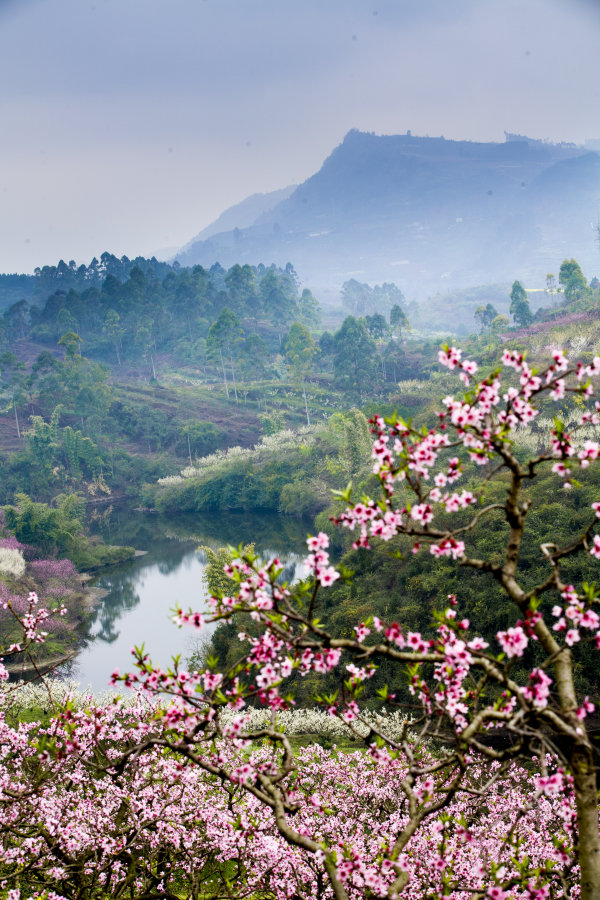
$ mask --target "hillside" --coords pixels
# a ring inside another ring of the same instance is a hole
[[[598,267],[595,225],[600,194],[600,154],[575,146],[512,138],[504,143],[475,143],[407,135],[381,136],[351,130],[318,171],[273,208],[262,214],[249,227],[227,230],[190,243],[177,258],[183,265],[271,261],[283,266],[291,258],[300,276],[322,291],[335,290],[351,276],[363,281],[394,281],[419,299],[446,288],[506,281],[507,273],[531,283],[541,283],[546,272],[566,255],[574,255],[591,271]]]
[[[249,227],[260,217],[271,211],[278,204],[289,197],[297,186],[291,185],[281,189],[267,193],[256,193],[227,209],[213,222],[197,234],[181,251],[179,255],[181,260],[191,247],[199,241],[203,241],[215,235],[232,229]]]

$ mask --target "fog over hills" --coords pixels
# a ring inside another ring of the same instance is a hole
[[[253,225],[259,217],[270,211],[279,203],[288,198],[298,185],[290,185],[284,188],[267,193],[256,193],[227,209],[213,222],[196,235],[191,241],[182,248],[181,253],[185,253],[194,245],[220,233],[237,228],[244,228]]]
[[[600,270],[597,230],[600,208],[600,154],[572,144],[553,144],[508,134],[505,143],[481,143],[406,135],[382,136],[352,130],[326,160],[320,170],[284,198],[261,194],[263,206],[251,224],[247,221],[254,197],[228,211],[177,254],[181,265],[220,263],[227,267],[236,262],[294,264],[303,281],[328,295],[350,278],[371,282],[394,281],[417,298],[448,288],[519,279],[541,286],[547,271],[556,271],[563,257],[575,256],[590,276]]]

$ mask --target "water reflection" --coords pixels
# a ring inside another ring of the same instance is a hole
[[[205,555],[197,548],[204,544],[215,550],[222,546],[253,542],[257,553],[265,559],[278,554],[285,567],[284,579],[291,582],[299,575],[298,564],[306,549],[306,523],[270,515],[225,514],[206,516],[180,516],[175,520],[165,520],[156,515],[121,506],[97,516],[93,527],[107,542],[132,545],[146,554],[107,571],[94,581],[94,586],[107,593],[96,602],[86,643],[71,669],[71,676],[98,691],[105,689],[111,671],[117,666],[122,672],[131,667],[131,645],[144,643],[153,658],[164,665],[176,654],[189,655],[197,636],[186,629],[179,629],[170,622],[171,611],[177,602],[186,607],[204,608],[206,600],[202,576],[206,563]]]

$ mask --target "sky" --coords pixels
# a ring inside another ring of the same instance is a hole
[[[503,141],[505,130],[539,138],[580,143],[600,137],[600,82],[596,73],[600,33],[600,0],[0,0],[0,272],[30,272],[37,266],[75,259],[78,264],[106,251],[131,257],[182,246],[226,208],[253,193],[270,191],[310,178],[351,127],[382,134],[412,133],[458,139]]]

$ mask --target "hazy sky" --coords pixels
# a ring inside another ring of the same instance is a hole
[[[223,210],[251,193],[276,189],[309,177],[351,128],[390,134],[405,132],[481,140],[503,140],[503,130],[577,142],[600,137],[598,51],[600,44],[600,0],[92,0],[0,0],[0,271],[25,271],[63,259],[84,262],[105,250],[131,256],[182,245]]]

